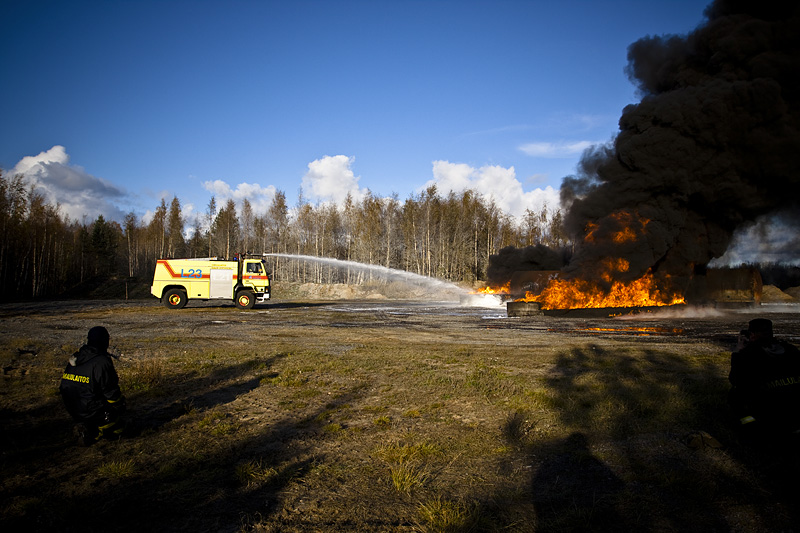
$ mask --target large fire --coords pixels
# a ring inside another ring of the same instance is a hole
[[[539,295],[528,293],[520,301],[532,301],[540,303],[542,309],[561,309],[658,306],[675,305],[685,303],[682,295],[660,289],[651,272],[632,282],[611,281],[610,289],[605,289],[596,283],[581,279],[554,279]]]
[[[554,279],[539,293],[526,292],[525,296],[514,301],[538,302],[542,309],[562,309],[663,306],[685,304],[683,295],[678,292],[662,288],[654,275],[650,272],[638,279],[630,282],[614,281],[614,272],[627,272],[628,262],[622,259],[616,260],[607,260],[601,278],[605,283],[605,287],[597,282],[578,278],[570,279]],[[499,287],[486,287],[475,292],[482,294],[510,295],[510,284]]]
[[[551,280],[544,289],[537,293],[528,292],[516,301],[538,302],[542,309],[615,308],[624,307],[643,307],[676,305],[685,303],[683,295],[678,291],[670,289],[669,276],[655,276],[651,270],[635,281],[621,281],[622,275],[630,270],[630,262],[621,258],[607,258],[596,265],[597,271],[593,280],[577,277],[569,279],[556,278]],[[609,216],[614,224],[613,230],[600,237],[598,224],[591,223],[586,226],[584,243],[593,243],[600,239],[612,242],[617,245],[634,241],[644,234],[650,221],[636,213],[619,212]],[[510,283],[502,287],[488,287],[479,292],[487,294],[510,294]]]

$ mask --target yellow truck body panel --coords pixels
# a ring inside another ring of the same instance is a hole
[[[167,307],[178,308],[185,306],[187,300],[198,299],[204,300],[217,299],[234,300],[239,307],[251,308],[255,301],[262,302],[270,298],[270,280],[263,260],[246,258],[236,261],[228,261],[212,259],[162,259],[157,261],[150,293],[161,299]]]

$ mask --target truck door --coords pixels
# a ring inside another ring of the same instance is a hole
[[[226,268],[212,268],[210,275],[210,293],[209,297],[212,299],[217,298],[225,298],[229,299],[233,297],[233,293],[232,284],[235,270]]]

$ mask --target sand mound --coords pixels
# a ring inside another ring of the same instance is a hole
[[[772,303],[789,302],[795,300],[795,297],[783,291],[772,285],[764,285],[762,293],[762,302]]]

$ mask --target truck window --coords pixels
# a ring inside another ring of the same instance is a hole
[[[262,273],[261,267],[260,263],[248,263],[246,269],[247,269],[247,273],[260,274]]]

